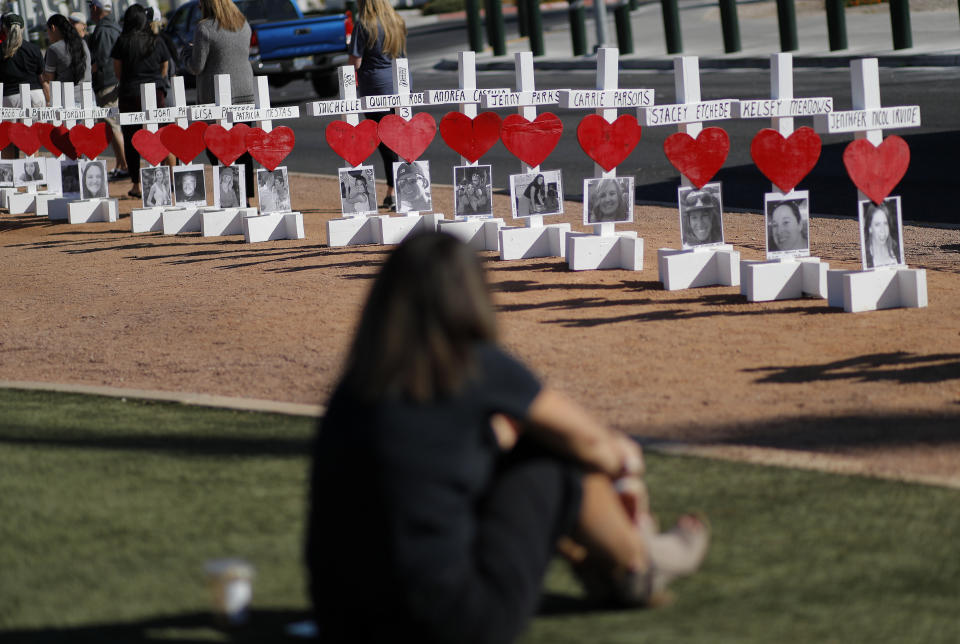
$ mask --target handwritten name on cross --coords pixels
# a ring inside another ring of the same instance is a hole
[[[244,106],[235,106],[230,111],[230,122],[235,123],[256,121],[261,129],[265,132],[269,132],[273,130],[272,120],[278,120],[300,118],[299,106],[293,106],[271,107],[268,82],[268,78],[264,76],[256,76],[255,100],[254,107]]]
[[[159,124],[172,123],[178,118],[184,118],[188,115],[186,106],[157,108],[156,97],[156,88],[154,83],[142,83],[140,89],[142,111],[119,113],[119,121],[121,125],[144,125],[149,132],[156,132]]]
[[[217,121],[219,125],[225,129],[229,129],[233,126],[229,119],[230,110],[238,106],[232,105],[232,92],[229,74],[217,74],[214,79],[214,104],[205,104],[190,106],[188,110],[189,120],[193,122],[200,121]]]

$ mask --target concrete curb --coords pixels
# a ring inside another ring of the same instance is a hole
[[[960,489],[960,475],[953,477],[908,473],[875,469],[871,463],[847,456],[752,446],[711,444],[699,445],[661,441],[639,440],[646,450],[663,454],[688,456],[845,475],[861,476],[955,489]],[[203,394],[90,385],[0,380],[0,389],[69,393],[166,402],[208,407],[319,418],[325,413],[325,406]]]

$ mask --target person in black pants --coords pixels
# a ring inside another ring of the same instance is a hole
[[[705,524],[688,514],[669,532],[656,534],[641,479],[644,461],[637,443],[593,420],[582,408],[539,382],[527,368],[496,345],[493,311],[478,259],[466,245],[446,234],[428,232],[405,240],[390,257],[372,287],[344,373],[331,398],[314,443],[306,553],[313,606],[323,642],[510,642],[516,638],[537,607],[546,566],[557,551],[570,559],[596,596],[621,605],[646,604],[674,577],[695,571],[705,555],[709,539]]]

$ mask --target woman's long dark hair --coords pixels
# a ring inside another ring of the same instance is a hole
[[[376,401],[392,395],[405,396],[417,402],[428,402],[456,392],[473,371],[473,350],[476,343],[495,340],[496,332],[493,311],[481,266],[473,250],[452,236],[440,233],[423,233],[401,243],[388,259],[372,287],[347,363],[343,381],[351,394],[362,400]]]
[[[150,29],[150,22],[147,10],[142,5],[131,4],[124,13],[122,31],[119,39],[125,42],[130,56],[135,59],[148,56],[153,53],[157,38]]]
[[[54,14],[47,20],[47,26],[55,28],[65,42],[70,59],[70,71],[73,81],[77,83],[82,81],[87,68],[87,63],[82,39],[68,19],[60,14]]]

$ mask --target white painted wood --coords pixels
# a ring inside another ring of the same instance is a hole
[[[726,244],[703,249],[694,249],[680,250],[664,248],[658,250],[659,281],[663,283],[665,290],[675,290],[716,285],[729,286],[738,286],[740,282],[739,252],[733,250],[731,245]]]
[[[71,201],[68,205],[68,220],[70,224],[77,224],[95,222],[118,222],[118,200],[114,198],[96,198]]]

